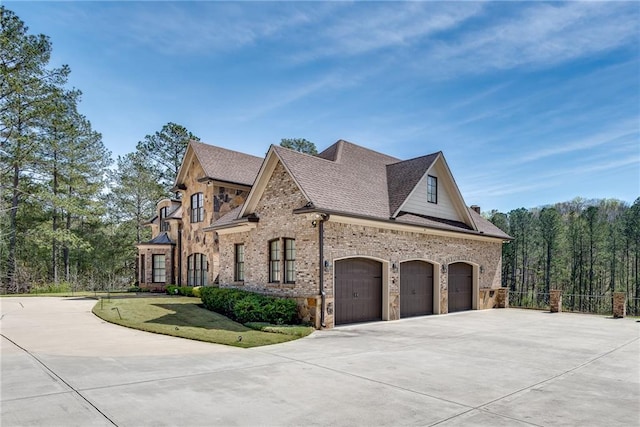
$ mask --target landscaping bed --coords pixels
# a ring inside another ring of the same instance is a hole
[[[313,328],[306,326],[298,326],[274,325],[262,323],[247,323],[247,326],[231,320],[223,315],[203,308],[200,298],[180,296],[160,296],[156,297],[136,298],[101,299],[92,310],[94,314],[108,322],[140,330],[196,340],[246,348],[274,344],[294,340],[311,333]]]

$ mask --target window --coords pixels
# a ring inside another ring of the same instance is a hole
[[[280,240],[274,240],[269,243],[269,282],[280,282]]]
[[[295,283],[295,259],[296,255],[295,246],[295,239],[284,239],[285,247],[285,283]]]
[[[168,207],[162,207],[160,210],[160,231],[162,232],[169,231],[169,224],[165,219],[167,218],[168,214]]]
[[[165,257],[165,254],[159,255],[153,255],[152,258],[153,265],[152,267],[153,283],[164,283],[166,280]]]
[[[187,286],[206,286],[207,270],[207,262],[206,255],[198,253],[189,256],[187,260],[188,261],[187,270]]]
[[[427,184],[427,201],[431,203],[437,203],[437,178],[433,176],[428,175]]]
[[[294,284],[295,282],[296,271],[295,264],[296,252],[294,239],[285,238],[283,239],[272,240],[269,244],[269,282],[273,283],[282,281],[281,271],[284,271],[284,283]],[[284,252],[281,251],[284,246]]]
[[[139,269],[140,273],[140,283],[145,283],[146,281],[146,274],[145,276],[146,270],[145,256],[143,253],[140,257],[140,265]]]
[[[240,282],[244,281],[244,244],[235,244],[235,281]]]
[[[191,196],[191,223],[202,222],[204,219],[204,206],[203,193],[199,192],[201,193],[196,193]]]

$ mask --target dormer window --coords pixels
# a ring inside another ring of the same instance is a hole
[[[203,192],[192,194],[191,199],[191,213],[190,218],[192,223],[200,222],[204,221],[204,207]]]
[[[432,176],[428,174],[427,181],[427,201],[431,203],[436,203],[437,205],[437,177]]]

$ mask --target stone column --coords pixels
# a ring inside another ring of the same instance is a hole
[[[561,312],[562,310],[562,291],[560,290],[550,290],[550,312],[552,313]]]
[[[497,308],[508,308],[509,306],[509,289],[506,287],[502,287],[497,289],[497,296],[496,300],[497,304]]]
[[[626,292],[614,292],[613,297],[613,318],[624,318],[626,315]]]

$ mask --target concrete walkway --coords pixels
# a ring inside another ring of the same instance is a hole
[[[0,300],[1,359],[1,426],[257,426],[303,426],[323,425],[366,426],[400,425],[479,426],[635,426],[640,425],[640,324],[634,319],[613,319],[600,316],[507,309],[469,312],[349,326],[317,332],[302,340],[246,350],[141,332],[109,324],[90,314],[96,300],[48,298],[4,298]]]

